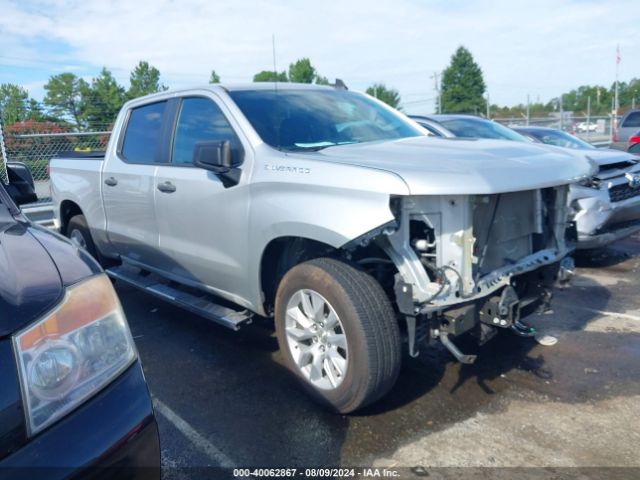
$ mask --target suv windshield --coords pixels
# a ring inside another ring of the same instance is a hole
[[[327,89],[307,90],[296,90],[283,88],[276,90],[241,90],[228,92],[265,143],[280,150],[290,151],[319,150],[330,146],[366,142],[397,139],[425,135],[399,116],[391,112],[364,95],[347,91]]]
[[[440,119],[436,120],[458,137],[469,138],[498,139],[525,142],[529,142],[526,138],[514,131],[495,122],[478,118],[457,118],[453,119]]]

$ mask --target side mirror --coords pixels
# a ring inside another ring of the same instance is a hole
[[[35,190],[35,184],[31,172],[25,164],[17,162],[7,162],[7,169],[9,184],[6,188],[13,200],[18,205],[22,205],[36,202],[38,199]]]
[[[218,173],[230,170],[232,167],[232,159],[230,141],[204,141],[202,142],[197,142],[194,148],[193,159],[194,165]]]
[[[207,141],[197,142],[194,148],[193,159],[193,165],[213,172],[221,178],[225,187],[231,186],[237,184],[240,179],[241,170],[233,166],[233,162],[230,142],[227,140],[223,141]]]

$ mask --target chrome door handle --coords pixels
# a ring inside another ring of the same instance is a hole
[[[106,179],[105,178],[104,182],[106,185],[111,186],[116,186],[118,182],[116,181],[118,180],[113,177],[110,177]]]
[[[165,193],[172,193],[176,191],[176,186],[171,183],[172,182],[166,181],[163,183],[161,183],[157,185],[158,190]]]

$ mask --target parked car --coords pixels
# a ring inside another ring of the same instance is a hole
[[[549,145],[565,148],[588,150],[596,150],[595,146],[575,136],[563,131],[548,127],[526,126],[510,127],[518,133],[532,141]]]
[[[459,137],[474,138],[501,138],[505,140],[522,142],[533,141],[548,144],[553,147],[561,147],[565,151],[594,162],[598,165],[598,173],[588,180],[572,185],[569,200],[577,228],[578,236],[577,248],[583,250],[599,248],[640,231],[640,165],[635,156],[612,149],[598,149],[565,132],[553,129],[540,127],[524,127],[510,129],[492,121],[465,115],[435,115],[427,118],[436,121]]]
[[[62,236],[30,223],[21,213],[16,203],[28,203],[35,199],[33,180],[23,164],[9,164],[9,186],[0,181],[0,366],[0,478],[160,478],[160,458],[158,432],[150,397],[128,325],[111,282],[94,259]]]
[[[439,131],[449,132],[449,135],[443,134],[441,136],[451,136],[461,138],[486,139],[509,140],[523,142],[527,142],[526,138],[511,129],[504,126],[496,122],[483,119],[472,115],[452,114],[436,114],[438,115],[420,116],[408,115],[419,124],[424,126],[424,122],[429,122],[440,127]]]
[[[424,128],[432,135],[439,137],[449,138],[453,138],[456,136],[437,122],[431,120],[424,116],[411,115],[410,118],[417,122],[420,126]]]
[[[591,132],[595,132],[599,129],[598,128],[597,124],[588,122],[581,122],[576,124],[576,131],[579,132],[584,133]]]
[[[568,184],[591,175],[591,164],[535,145],[485,141],[463,142],[433,138],[399,112],[366,95],[323,86],[267,83],[242,86],[214,86],[157,94],[128,102],[119,114],[104,157],[53,158],[50,167],[55,216],[60,230],[108,263],[122,262],[106,270],[111,276],[237,330],[255,315],[273,318],[286,365],[315,399],[339,412],[349,413],[377,400],[391,389],[399,373],[403,337],[411,355],[438,340],[461,362],[472,363],[476,356],[462,353],[451,339],[468,332],[484,343],[503,328],[528,337],[536,332],[522,320],[530,313],[547,305],[556,279],[566,280],[570,269],[566,239]]]
[[[617,149],[626,150],[628,147],[629,140],[640,128],[640,109],[637,109],[629,111],[622,117],[618,123],[617,129],[614,132],[612,147]]]

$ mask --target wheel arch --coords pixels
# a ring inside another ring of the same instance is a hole
[[[259,274],[260,288],[263,298],[263,304],[264,312],[268,315],[272,315],[275,300],[275,296],[279,283],[287,271],[294,266],[305,261],[324,256],[336,257],[341,255],[339,249],[325,242],[308,238],[296,236],[282,236],[273,239],[266,245],[260,258]]]
[[[66,236],[68,224],[71,218],[76,215],[84,215],[83,211],[77,203],[71,200],[64,200],[60,205],[60,232]]]

